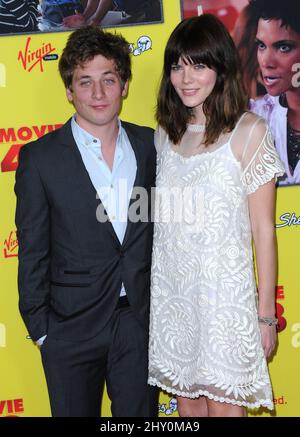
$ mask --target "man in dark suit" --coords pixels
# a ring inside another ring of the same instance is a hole
[[[147,385],[150,270],[153,228],[151,222],[150,192],[155,180],[155,152],[152,129],[121,122],[118,117],[123,98],[127,93],[131,70],[128,44],[122,37],[91,27],[76,30],[70,36],[59,63],[60,73],[65,84],[68,100],[74,105],[76,113],[63,127],[22,148],[20,153],[15,190],[17,197],[16,220],[19,244],[19,275],[20,311],[32,339],[40,345],[53,416],[99,416],[104,380],[111,400],[112,416],[155,416],[157,412],[157,392]]]

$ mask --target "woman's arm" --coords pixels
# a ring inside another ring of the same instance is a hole
[[[84,10],[83,15],[86,20],[88,19],[94,14],[98,7],[101,2],[101,0],[88,0],[86,6]]]
[[[93,14],[89,19],[89,24],[91,25],[98,26],[104,17],[107,13],[112,8],[113,4],[112,0],[100,0],[98,6],[96,10]],[[85,15],[85,10],[84,13]]]
[[[85,8],[82,14],[77,13],[77,14],[70,16],[64,18],[63,22],[66,27],[74,28],[78,28],[90,24],[88,25],[98,26],[101,21],[106,14],[112,7],[112,0],[88,0]]]
[[[277,249],[274,220],[275,208],[275,179],[261,186],[253,193],[248,196],[250,219],[255,249],[257,273],[258,273],[258,293],[259,297],[258,310],[259,317],[275,318],[276,309],[275,302],[275,291],[277,276],[277,257],[276,253]],[[277,335],[276,332],[276,326],[269,326],[260,322],[263,348],[266,357],[269,357],[275,348]]]

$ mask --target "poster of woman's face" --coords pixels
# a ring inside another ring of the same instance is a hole
[[[245,85],[250,98],[249,103],[250,109],[267,120],[272,132],[276,148],[281,159],[285,166],[285,174],[278,182],[278,186],[300,185],[300,18],[300,2],[295,0],[181,0],[182,12],[182,18],[186,18],[204,13],[211,13],[217,16],[228,29],[235,42],[240,56]]]
[[[66,31],[88,25],[103,27],[112,27],[132,25],[157,23],[163,21],[163,0],[0,0],[0,35],[62,31]]]

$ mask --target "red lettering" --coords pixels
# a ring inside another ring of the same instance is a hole
[[[19,128],[17,133],[18,137],[21,141],[25,141],[25,142],[29,141],[32,137],[32,130],[28,127],[22,127],[20,128]]]
[[[21,144],[16,144],[12,145],[7,153],[1,163],[1,171],[4,172],[16,171],[18,164],[18,157],[20,148],[24,145]]]
[[[14,416],[13,413],[19,413],[24,412],[23,399],[16,399],[12,400],[4,400],[0,401],[0,415],[4,414],[5,406],[7,411],[6,410],[7,415],[4,417],[16,417],[18,416]]]
[[[17,141],[14,128],[8,128],[7,130],[3,128],[1,128],[0,131],[0,143],[7,142]]]
[[[13,238],[13,235],[16,235],[16,231],[11,231],[8,238],[4,242],[4,257],[6,258],[18,256],[17,255],[18,242],[17,238]]]
[[[17,239],[13,239],[13,231],[11,231],[9,235],[9,238],[4,241],[4,245],[6,246],[7,250],[13,250],[18,244],[18,243]]]
[[[19,51],[18,58],[22,63],[24,69],[26,70],[27,64],[27,57],[30,41],[31,41],[31,37],[28,37],[26,43],[24,52],[22,52],[22,50]]]
[[[281,285],[276,287],[276,299],[281,300],[283,300],[285,298],[284,293],[284,286]]]
[[[62,127],[64,125],[62,124],[56,124],[54,125],[48,125],[48,132],[51,132]]]
[[[44,125],[39,128],[38,126],[34,126],[32,127],[35,134],[36,134],[37,138],[39,138],[43,136],[44,135],[45,135],[47,127],[48,126]]]
[[[12,413],[14,412],[13,409],[13,404],[12,400],[8,400],[6,401],[7,407],[7,411],[8,413]]]
[[[52,48],[48,50],[48,51],[44,53],[43,57],[37,59],[31,66],[28,70],[28,72],[32,72],[31,71],[35,66],[39,64],[40,66],[40,71],[43,72],[44,72],[43,65],[42,61],[44,56],[45,56],[55,51],[55,48]],[[37,50],[36,53],[37,55]],[[50,46],[51,48],[51,45]]]
[[[51,132],[63,126],[63,124],[56,124],[52,125],[31,126],[33,127],[25,126],[20,127],[16,132],[15,128],[0,128],[0,143],[5,143],[19,141],[17,140],[27,142],[31,140],[34,134],[38,138],[39,138],[45,135],[47,131]]]
[[[282,332],[286,327],[287,326],[287,322],[285,318],[281,316],[284,314],[284,308],[281,304],[277,303],[276,304],[276,312],[278,320],[277,330],[278,332]]]
[[[23,399],[15,399],[14,402],[14,412],[17,413],[24,412],[23,401]]]
[[[51,43],[46,44],[43,42],[42,46],[35,50],[30,49],[29,46],[31,41],[31,37],[28,37],[25,46],[24,51],[20,50],[18,54],[18,60],[21,61],[23,68],[29,72],[37,65],[40,65],[40,71],[43,72],[43,62],[42,64],[43,57],[53,52],[55,50],[54,46],[52,49]]]
[[[47,131],[51,132],[60,128],[64,125],[62,124],[56,124],[52,125],[32,126],[32,128],[24,126],[17,130],[17,136],[14,128],[0,129],[0,142],[6,142],[19,139],[19,140],[27,142],[31,140],[34,134],[39,138],[45,135]],[[1,163],[1,172],[10,172],[16,170],[18,165],[18,159],[19,151],[23,144],[13,144],[10,148],[7,153],[4,157]]]
[[[7,401],[2,400],[1,402],[0,400],[0,414],[2,414],[3,413],[6,402]]]

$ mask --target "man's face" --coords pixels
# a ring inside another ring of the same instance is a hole
[[[93,135],[99,132],[99,128],[109,129],[111,127],[115,127],[118,115],[121,107],[122,99],[127,93],[128,86],[128,82],[123,86],[116,68],[114,61],[106,58],[101,55],[97,55],[92,60],[87,62],[82,66],[77,66],[74,71],[71,85],[67,92],[68,100],[73,103],[77,113],[76,118],[77,123],[84,129]]]

